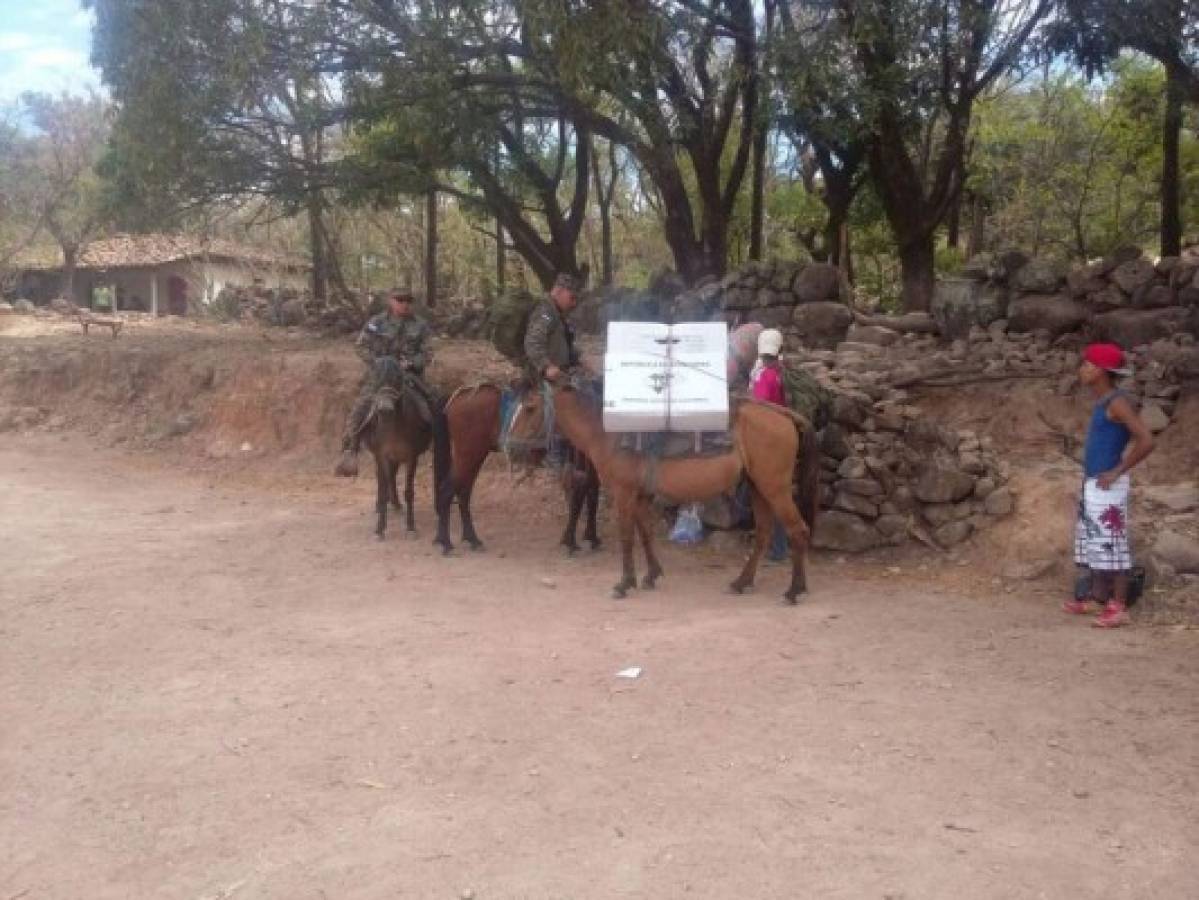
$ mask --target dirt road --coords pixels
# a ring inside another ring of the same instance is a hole
[[[770,569],[755,596],[723,596],[735,559],[670,549],[664,589],[623,603],[605,599],[615,571],[610,553],[569,562],[552,550],[556,510],[502,509],[500,491],[477,512],[490,552],[446,561],[431,554],[427,511],[421,510],[422,540],[370,541],[369,485],[306,484],[266,490],[73,446],[61,439],[0,437],[0,898],[662,898],[1199,897],[1199,695],[1196,633],[1151,628],[1101,634],[1026,596],[969,597],[829,561],[816,564],[811,599],[794,610],[777,605],[784,573]],[[614,677],[630,665],[644,669],[636,681]]]

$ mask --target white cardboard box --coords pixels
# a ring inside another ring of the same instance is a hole
[[[727,327],[725,323],[683,323],[672,325],[657,323],[611,322],[608,326],[608,338],[604,364],[604,429],[612,433],[669,431],[684,432],[727,430],[729,419],[727,371]]]

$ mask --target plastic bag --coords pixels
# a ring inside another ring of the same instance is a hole
[[[681,508],[670,534],[670,540],[678,544],[691,545],[699,543],[703,537],[703,525],[699,514],[701,506],[697,503]]]

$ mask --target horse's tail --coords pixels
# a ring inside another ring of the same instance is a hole
[[[814,534],[819,506],[820,490],[820,449],[815,428],[809,422],[801,426],[797,425],[800,438],[795,474],[794,501],[811,534]]]
[[[452,499],[453,486],[451,482],[451,445],[447,418],[444,407],[439,408],[435,406],[432,410],[432,444],[434,495],[434,508],[439,516],[448,511],[449,504]]]

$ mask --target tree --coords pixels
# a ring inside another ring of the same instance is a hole
[[[1162,161],[1160,242],[1163,255],[1178,255],[1181,251],[1183,231],[1180,156],[1184,102],[1199,104],[1199,0],[1063,0],[1063,17],[1051,34],[1053,46],[1070,52],[1090,74],[1108,69],[1123,49],[1135,50],[1159,62],[1165,71],[1164,104],[1161,127]]]
[[[1051,10],[1053,0],[834,0],[810,4],[811,28],[832,45],[845,45],[852,82],[860,87],[859,106],[868,135],[867,154],[871,177],[893,232],[901,262],[904,306],[908,310],[926,309],[932,299],[935,271],[934,236],[963,186],[974,101],[1019,61],[1036,29]]]
[[[34,131],[29,148],[25,176],[29,179],[27,201],[33,205],[33,220],[44,226],[60,247],[63,258],[63,277],[59,292],[66,298],[74,298],[74,279],[79,253],[96,234],[105,221],[97,165],[103,153],[111,122],[111,109],[99,95],[73,96],[29,93],[21,100]]]
[[[308,219],[314,296],[326,297],[333,251],[325,223],[332,184],[327,145],[330,128],[338,122],[324,41],[329,26],[324,5],[284,0],[85,0],[97,12],[92,55],[120,108],[110,165],[113,178],[127,186],[126,202],[162,208],[165,197],[175,209],[256,196],[270,198]]]

